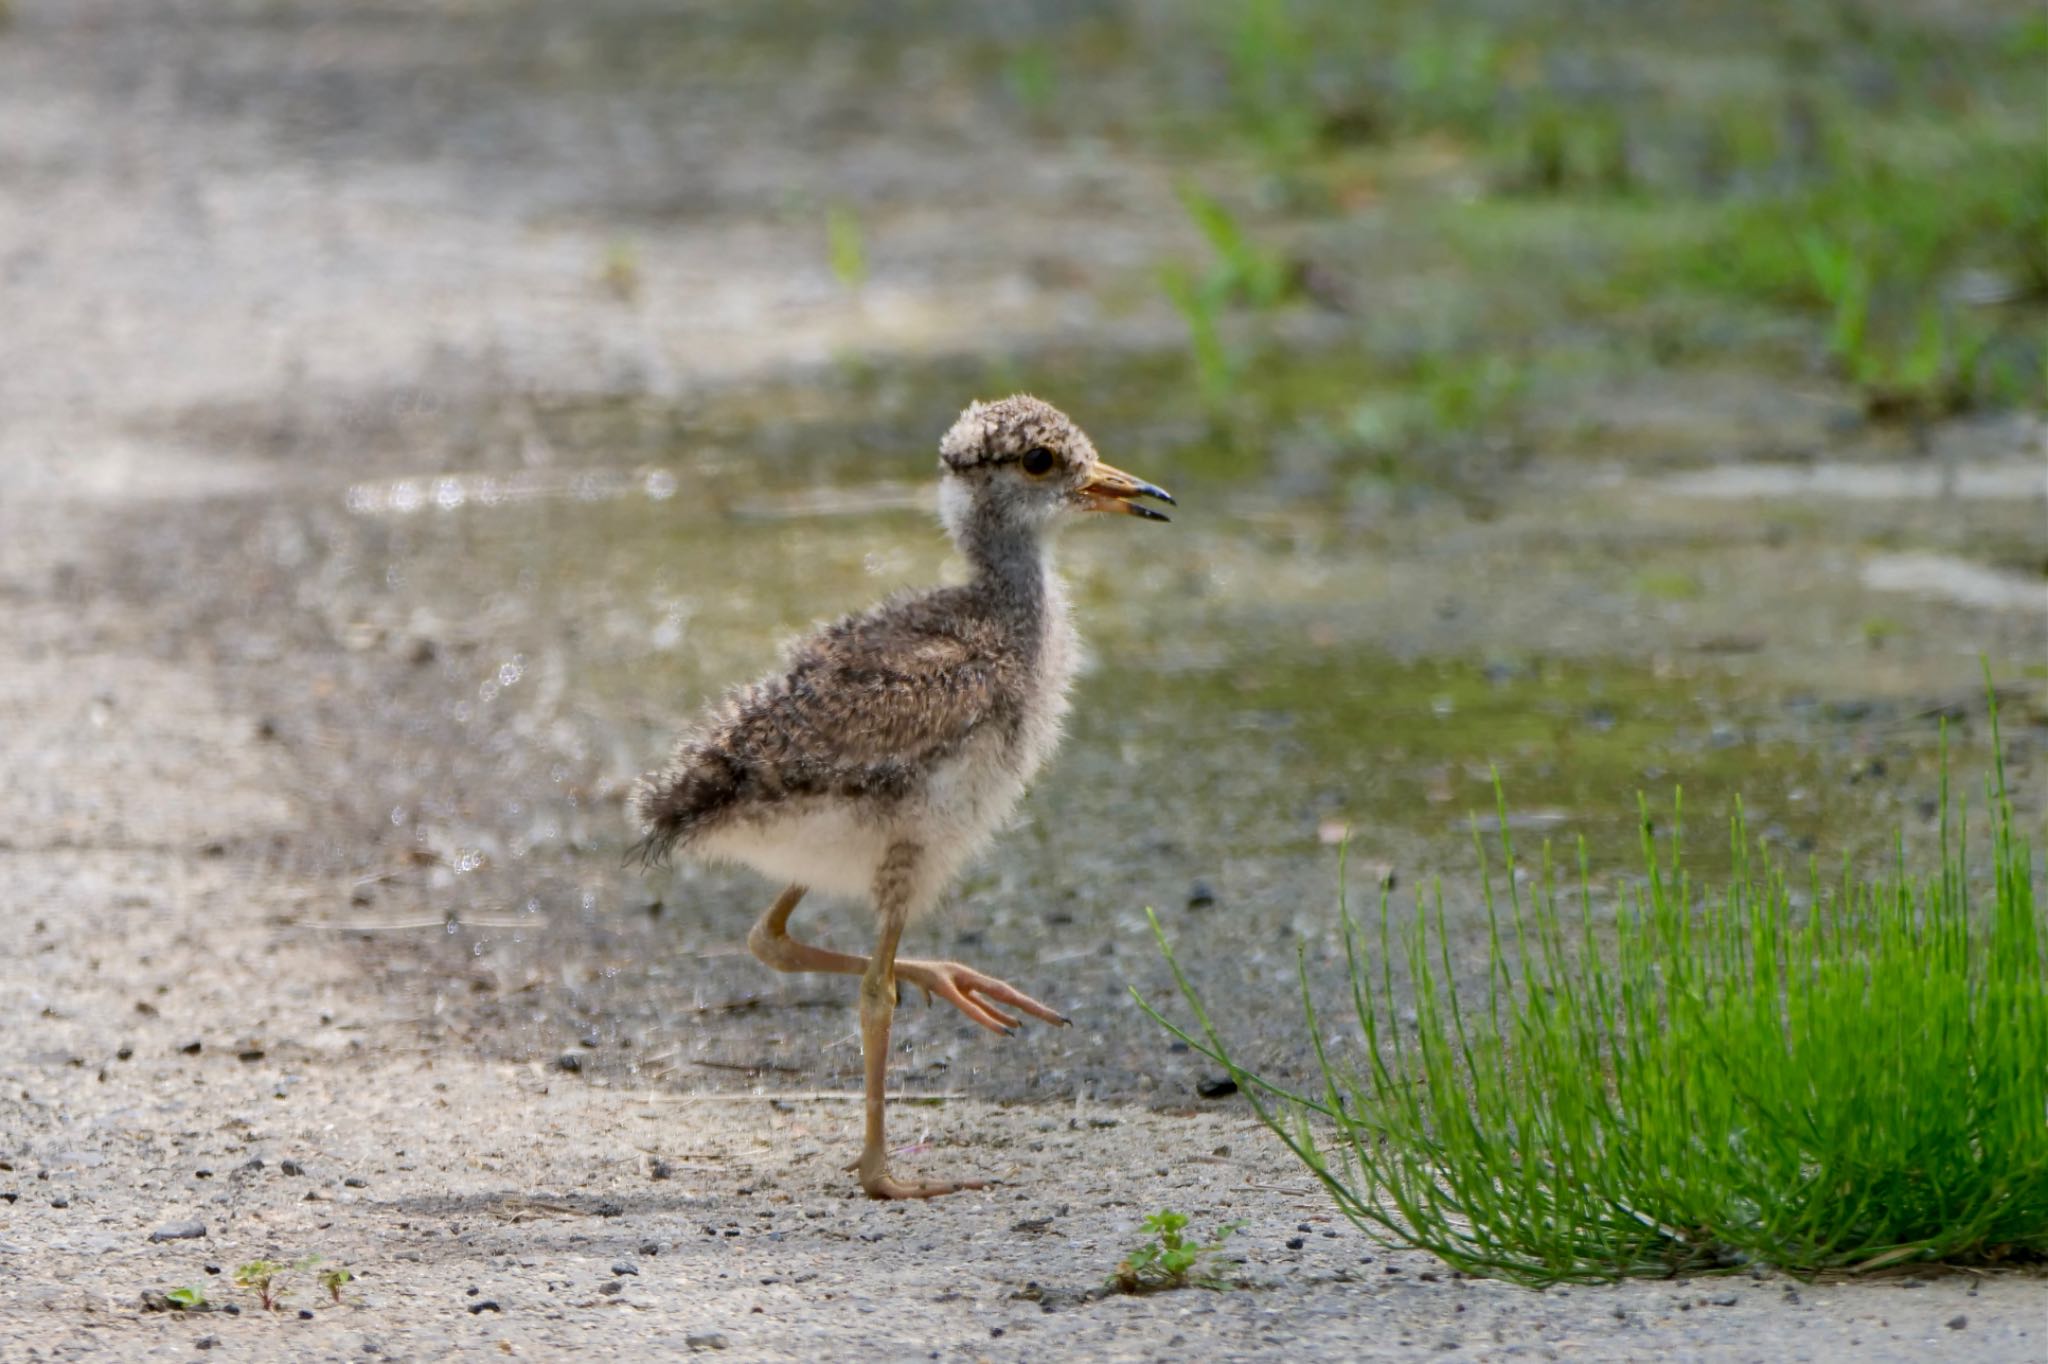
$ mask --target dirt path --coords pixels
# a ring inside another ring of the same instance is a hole
[[[1236,1111],[1195,1116],[1069,1104],[1006,1108],[964,1100],[899,1108],[896,1131],[917,1147],[906,1161],[1001,1179],[997,1189],[922,1206],[876,1205],[853,1196],[840,1161],[854,1146],[858,1107],[839,1096],[758,1099],[623,1091],[539,1066],[495,1065],[423,1045],[405,994],[364,978],[291,908],[313,893],[218,840],[264,830],[304,837],[259,739],[191,674],[122,642],[148,623],[33,609],[8,613],[0,687],[10,780],[0,875],[20,946],[0,970],[0,1016],[6,1026],[0,1359],[189,1356],[258,1359],[665,1357],[695,1349],[754,1359],[1396,1358],[2035,1359],[2048,1328],[2038,1279],[1955,1276],[1836,1286],[1741,1278],[1534,1293],[1448,1274],[1426,1256],[1386,1252],[1341,1223],[1270,1139]],[[1155,1207],[1247,1224],[1230,1244],[1243,1289],[1124,1298],[1095,1291]],[[228,1282],[238,1264],[315,1255],[356,1275],[335,1306],[304,1271],[278,1313]],[[146,1312],[143,1294],[189,1286],[237,1315]],[[22,536],[8,572],[18,602],[37,571]],[[194,1239],[152,1239],[199,1224]]]
[[[218,704],[202,679],[141,649],[149,623],[49,609],[27,527],[14,520],[8,576],[14,609],[0,628],[0,696],[9,770],[0,881],[20,948],[0,966],[6,1096],[0,1100],[0,1359],[208,1357],[259,1359],[666,1357],[696,1349],[747,1359],[1593,1358],[2037,1360],[2048,1325],[2037,1278],[1952,1276],[1818,1287],[1752,1277],[1534,1292],[1452,1276],[1424,1255],[1388,1252],[1349,1229],[1266,1135],[1233,1110],[1192,1116],[1074,1104],[998,1107],[965,1099],[898,1109],[907,1162],[999,1178],[997,1189],[920,1206],[879,1205],[854,1197],[840,1161],[854,1146],[857,1107],[840,1096],[759,1099],[625,1091],[538,1066],[496,1064],[422,1044],[413,993],[380,987],[291,910],[310,894],[243,849],[255,830],[305,837],[257,734]],[[1127,1298],[1096,1293],[1149,1209],[1247,1224],[1230,1246],[1242,1289]],[[268,1314],[228,1281],[238,1264],[316,1256],[357,1276],[335,1306],[302,1271],[282,1311]],[[182,1286],[238,1313],[149,1313],[142,1295]],[[43,543],[80,549],[76,526],[45,516]]]

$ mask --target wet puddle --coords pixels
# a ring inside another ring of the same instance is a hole
[[[1634,875],[1646,801],[1653,835],[1668,845],[1681,797],[1691,865],[1707,877],[1726,864],[1725,822],[1738,796],[1764,842],[1787,859],[1882,856],[1896,830],[1926,835],[1940,721],[1949,716],[1965,777],[1984,756],[1975,654],[2014,683],[2007,736],[2037,747],[2044,707],[2022,664],[2038,620],[1931,609],[1874,632],[1870,591],[1854,574],[1780,578],[1778,568],[1860,556],[1860,524],[1809,520],[1771,544],[1739,502],[1689,498],[1679,520],[1657,520],[1669,484],[1589,472],[1580,484],[1487,489],[1486,511],[1439,483],[1374,514],[1219,457],[1213,447],[1111,414],[1099,442],[1182,497],[1174,525],[1083,524],[1061,550],[1091,652],[1065,747],[1009,829],[910,945],[999,971],[1075,1010],[1082,1027],[993,1050],[965,1024],[935,1012],[912,1033],[905,1083],[1009,1093],[1168,1094],[1180,1083],[1134,1017],[1125,989],[1165,984],[1141,911],[1157,906],[1230,1009],[1292,1065],[1288,1027],[1295,942],[1330,963],[1338,844],[1367,882],[1391,873],[1398,898],[1441,877],[1455,921],[1474,924],[1474,827],[1493,838],[1496,777],[1518,847],[1575,861],[1580,841],[1601,887]],[[374,477],[261,511],[251,544],[289,572],[304,627],[343,650],[320,730],[345,781],[321,792],[368,841],[337,841],[330,873],[348,890],[324,923],[395,980],[431,993],[422,1011],[520,1056],[576,1055],[578,1067],[653,1084],[851,1084],[859,1063],[842,982],[773,977],[743,953],[744,930],[775,889],[740,871],[624,869],[623,793],[699,703],[770,664],[778,642],[812,622],[953,572],[929,506],[933,434],[950,418],[960,376],[944,369],[917,401],[845,393],[798,419],[699,412],[687,420],[641,405],[546,413],[548,459]],[[858,947],[866,915],[814,904],[798,920],[835,946]],[[225,633],[255,655],[286,650],[259,612]]]

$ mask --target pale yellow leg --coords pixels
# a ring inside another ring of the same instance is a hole
[[[903,959],[894,962],[894,977],[950,1003],[975,1023],[1008,1036],[1022,1021],[997,1005],[1006,1005],[1050,1024],[1069,1025],[1069,1018],[1002,981],[954,961]],[[802,943],[787,935],[787,920],[807,890],[804,886],[789,886],[751,929],[747,943],[754,956],[775,970],[791,973],[826,973],[860,975],[868,969],[870,959]]]
[[[860,984],[859,1009],[865,1074],[865,1129],[863,1149],[855,1166],[863,1189],[876,1199],[924,1198],[985,1187],[981,1181],[898,1180],[888,1173],[885,1133],[885,1103],[891,1021],[896,1001],[896,952],[909,910],[908,900],[920,850],[913,844],[892,846],[877,874],[875,900],[881,923],[876,950],[868,960]]]

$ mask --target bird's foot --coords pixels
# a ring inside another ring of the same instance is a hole
[[[1067,1026],[1071,1019],[1004,982],[955,962],[898,959],[894,964],[896,979],[916,986],[926,992],[928,1002],[934,996],[947,1000],[971,1020],[991,1030],[1011,1036],[1021,1024],[1021,1020],[996,1005],[1005,1005],[1048,1023]]]
[[[922,1199],[942,1196],[958,1192],[980,1190],[989,1186],[986,1181],[970,1179],[962,1180],[903,1180],[893,1177],[884,1170],[879,1170],[871,1174],[864,1171],[860,1176],[862,1188],[871,1199],[882,1200]]]

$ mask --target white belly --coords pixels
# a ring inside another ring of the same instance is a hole
[[[783,883],[804,885],[821,892],[864,899],[870,897],[875,873],[889,842],[889,827],[856,817],[853,809],[835,802],[807,801],[786,811],[729,825],[701,836],[690,848],[691,853],[710,861],[740,863]]]
[[[873,881],[886,851],[898,842],[916,843],[923,851],[908,908],[913,916],[933,906],[954,874],[984,847],[1015,806],[1032,778],[1057,745],[1078,650],[1055,580],[1041,685],[1013,738],[982,734],[932,771],[921,793],[882,812],[856,803],[817,798],[707,832],[689,846],[693,856],[748,866],[775,880],[872,903]]]
[[[691,853],[707,860],[742,864],[776,880],[871,903],[875,875],[888,848],[905,841],[923,848],[908,909],[914,915],[932,906],[959,868],[980,851],[1014,808],[1030,777],[1014,745],[1005,749],[993,735],[935,768],[922,793],[881,813],[856,804],[822,799],[806,800],[779,811],[710,831],[692,844]],[[1042,758],[1042,745],[1028,749],[1029,758]]]

